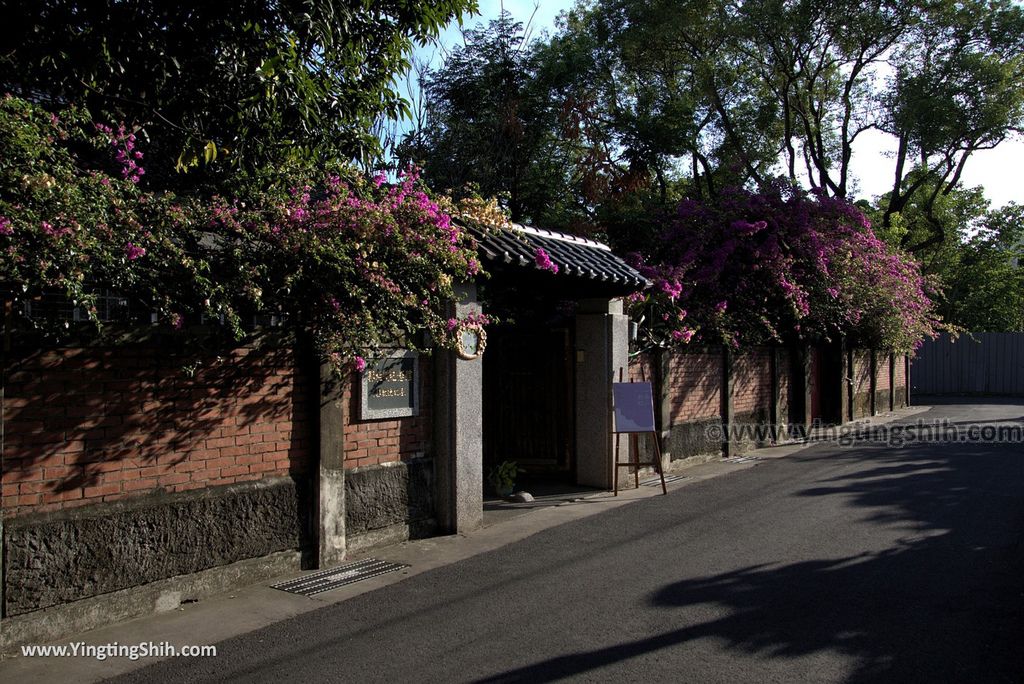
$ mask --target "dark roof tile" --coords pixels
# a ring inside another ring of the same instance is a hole
[[[559,275],[621,285],[625,289],[643,289],[651,283],[611,251],[607,245],[580,237],[548,230],[513,224],[513,230],[485,230],[469,225],[463,227],[477,240],[479,253],[484,260],[540,270],[536,263],[536,249],[543,249],[559,268]]]

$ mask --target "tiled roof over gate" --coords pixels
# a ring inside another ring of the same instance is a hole
[[[650,282],[612,252],[608,246],[601,243],[576,236],[517,224],[513,224],[514,230],[498,231],[494,230],[486,231],[470,226],[465,226],[478,242],[478,249],[485,266],[511,266],[539,270],[536,259],[537,249],[543,249],[558,268],[558,276],[595,281],[629,290],[644,289]]]

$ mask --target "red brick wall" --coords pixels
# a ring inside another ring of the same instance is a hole
[[[636,382],[653,382],[653,372],[654,370],[652,358],[649,354],[646,353],[630,358],[628,370],[629,376],[628,380]]]
[[[668,392],[671,398],[671,416],[672,424],[719,416],[721,409],[722,359],[720,351],[675,352],[671,355],[669,377],[667,383]]]
[[[890,390],[889,381],[890,359],[889,354],[882,352],[877,352],[876,383],[876,391]],[[888,407],[880,407],[878,408],[887,410]]]
[[[734,389],[732,398],[734,414],[751,413],[760,410],[768,410],[771,400],[771,380],[769,350],[765,348],[758,348],[734,354],[733,361]]]
[[[346,422],[344,431],[345,441],[345,464],[348,469],[410,459],[431,451],[432,427],[431,399],[432,393],[430,357],[420,356],[419,365],[420,389],[419,416],[398,419],[359,421],[358,377],[353,375],[345,392]]]
[[[294,350],[258,344],[238,349],[218,358],[205,358],[190,376],[184,367],[196,361],[150,344],[111,348],[64,349],[38,353],[14,363],[7,371],[3,415],[5,437],[2,468],[3,513],[4,517],[115,500],[157,490],[180,491],[306,471],[312,426],[307,412],[309,381],[296,367]]]
[[[906,358],[902,355],[896,355],[895,360],[894,387],[897,388],[905,388],[907,380],[906,377]]]

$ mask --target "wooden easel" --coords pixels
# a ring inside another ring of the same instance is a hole
[[[639,489],[639,467],[644,466],[653,466],[659,474],[664,495],[667,495],[667,489],[661,462],[661,455],[659,441],[657,433],[653,431],[619,431],[617,422],[612,433],[615,437],[614,484],[614,495],[618,496],[619,469],[624,466],[634,467],[635,485]],[[649,434],[653,439],[655,460],[650,462],[643,462],[639,461],[638,436],[641,434]],[[619,461],[618,456],[620,445],[620,436],[626,433],[629,437],[627,459],[626,463]],[[619,382],[623,384],[623,370],[619,368]],[[653,426],[653,403],[650,411],[652,411],[651,417]],[[613,407],[613,417],[615,412]]]

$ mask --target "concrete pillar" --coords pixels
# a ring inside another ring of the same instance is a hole
[[[841,381],[839,388],[841,391],[839,423],[850,422],[854,420],[854,359],[853,350],[848,347],[845,338],[840,342],[840,351],[841,361],[840,365]]]
[[[904,366],[904,379],[905,384],[903,402],[904,400],[904,406],[911,406],[911,380],[910,376],[911,370],[910,356],[906,354],[903,354],[901,362]]]
[[[721,395],[722,448],[722,454],[724,458],[732,457],[734,449],[731,437],[731,431],[735,421],[735,414],[733,398],[734,392],[733,354],[731,348],[723,345],[721,353],[722,362]]]
[[[889,411],[891,412],[895,410],[896,406],[895,371],[895,354],[891,353],[888,356],[889,397]]]
[[[769,349],[770,402],[769,411],[770,432],[773,443],[779,441],[783,435],[780,426],[782,415],[784,398],[781,397],[780,363],[779,356],[779,348],[772,344]]]
[[[481,358],[470,360],[460,359],[454,351],[436,350],[435,355],[434,409],[435,471],[435,514],[442,529],[450,533],[463,533],[479,527],[483,519],[483,464],[482,449],[483,439],[482,398],[483,363]],[[450,303],[449,316],[463,319],[471,313],[481,313],[475,283],[456,286],[457,301]]]
[[[872,348],[869,352],[869,356],[870,380],[869,384],[870,392],[870,415],[873,416],[877,415],[877,370],[878,366],[876,349]]]
[[[628,378],[628,317],[623,314],[622,300],[588,299],[578,302],[576,321],[576,424],[577,482],[583,485],[611,489],[613,482],[613,440],[611,434],[611,383],[618,381],[620,370],[624,378]],[[622,441],[623,454],[627,446],[625,437]]]
[[[344,437],[344,423],[343,380],[336,376],[329,364],[321,364],[319,390],[319,459],[317,509],[318,521],[318,543],[317,566],[322,569],[343,561],[346,553],[345,504]]]
[[[802,386],[802,393],[803,413],[800,417],[800,423],[803,428],[803,436],[809,435],[814,420],[813,411],[815,385],[818,381],[814,371],[814,360],[816,351],[814,347],[803,345],[798,352],[800,361],[799,366],[803,381]]]
[[[656,426],[659,431],[659,442],[661,454],[661,464],[663,470],[671,465],[672,398],[671,391],[672,351],[658,346],[653,353],[652,365],[654,378],[652,378]]]

